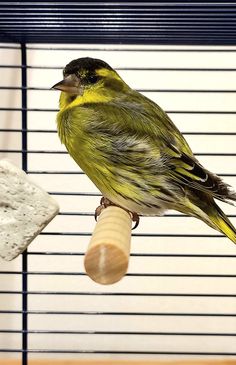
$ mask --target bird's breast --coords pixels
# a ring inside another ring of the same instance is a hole
[[[75,161],[85,173],[93,182],[98,188],[101,191],[109,185],[109,180],[111,177],[111,172],[110,167],[107,162],[107,156],[103,153],[101,151],[99,147],[105,143],[105,140],[89,127],[92,116],[83,113],[84,109],[78,108],[72,112],[73,111],[66,110],[58,113],[57,121],[58,133],[62,143],[64,144],[68,152]]]

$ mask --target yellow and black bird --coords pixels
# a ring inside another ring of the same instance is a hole
[[[114,204],[139,215],[162,215],[166,210],[171,209],[199,218],[213,228],[223,233],[236,244],[236,229],[216,203],[215,199],[227,202],[236,201],[236,193],[217,176],[204,168],[197,160],[183,136],[164,111],[155,103],[127,85],[115,70],[102,60],[90,58],[80,58],[70,62],[64,69],[63,73],[64,79],[52,87],[61,90],[60,103],[60,110],[57,116],[57,123],[59,136],[71,156],[102,193],[108,203]]]

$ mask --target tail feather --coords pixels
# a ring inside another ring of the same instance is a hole
[[[217,208],[213,211],[212,209],[211,212],[210,211],[209,216],[216,229],[223,233],[225,235],[233,242],[236,244],[236,230],[232,223],[231,222],[220,208],[216,203],[214,203],[214,207]]]
[[[228,193],[228,195],[221,201],[223,201],[231,205],[236,206],[236,194],[233,190],[229,190]]]
[[[180,210],[184,213],[189,213],[200,219],[213,228],[219,231],[229,238],[233,242],[236,244],[236,229],[228,218],[225,214],[216,203],[213,198],[208,195],[198,192],[198,195],[196,199],[196,194],[191,196],[191,198],[185,206],[188,206],[188,211]]]
[[[234,191],[230,191],[229,194],[228,199],[232,200],[236,202],[236,193]]]
[[[232,223],[231,222],[227,217],[225,214],[215,202],[213,199],[215,209],[216,209],[217,214],[212,217],[210,214],[210,216],[213,222],[216,226],[218,230],[228,237],[232,242],[236,243],[236,230]],[[227,197],[226,195],[223,199],[219,199],[231,205],[235,206],[236,198],[236,194],[231,187],[227,185]]]
[[[222,182],[221,186],[223,186],[225,192],[220,195],[215,196],[215,198],[233,206],[236,206],[236,193],[229,185],[225,184]]]

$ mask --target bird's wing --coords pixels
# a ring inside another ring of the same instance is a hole
[[[121,103],[122,102],[103,103],[86,105],[94,110],[94,119],[92,124],[90,123],[88,127],[91,134],[93,127],[95,133],[101,133],[106,136],[107,140],[114,140],[116,147],[120,146],[124,158],[132,162],[133,157],[137,146],[137,141],[140,140],[151,147],[144,151],[145,156],[153,161],[156,153],[156,175],[164,174],[163,168],[160,173],[160,156],[165,163],[165,170],[172,181],[185,186],[205,192],[220,200],[229,199],[235,199],[228,186],[217,176],[205,169],[194,156],[186,140],[164,111],[156,104],[139,93],[136,99]],[[117,150],[113,150],[115,159]],[[128,140],[135,142],[131,145]]]
[[[208,193],[209,193],[214,197],[219,199],[227,197],[228,193],[228,186],[216,175],[210,172],[203,167],[195,158],[184,153],[179,151],[179,156],[171,160],[169,165],[171,169],[171,175],[173,179],[192,188]]]
[[[230,186],[223,182],[220,178],[203,167],[195,157],[187,142],[181,133],[173,123],[166,113],[157,105],[148,99],[153,108],[154,113],[151,113],[151,121],[154,137],[159,130],[165,130],[165,133],[161,133],[161,137],[164,141],[163,146],[161,150],[163,154],[166,154],[172,158],[166,160],[170,170],[171,177],[178,182],[200,191],[207,193],[220,200],[226,201],[227,199],[236,200],[236,194],[232,191]]]
[[[229,199],[236,200],[236,194],[231,190],[230,186],[226,184],[216,175],[205,169],[194,156],[192,151],[184,137],[168,116],[159,106],[149,99],[138,93],[135,92],[133,104],[135,105],[136,100],[140,108],[140,115],[137,122],[136,120],[131,127],[145,132],[155,143],[158,147],[162,156],[166,159],[166,164],[169,169],[168,173],[170,174],[172,179],[178,183],[182,183],[186,186],[196,189],[209,194],[218,199],[222,200]],[[134,114],[133,108],[130,108],[129,113]],[[131,118],[135,120],[135,117]]]

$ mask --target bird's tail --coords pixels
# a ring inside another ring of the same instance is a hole
[[[198,192],[198,196],[196,200],[196,195],[192,195],[191,197],[185,205],[185,208],[188,207],[188,210],[178,209],[184,213],[190,214],[200,219],[213,228],[219,231],[229,238],[233,242],[236,244],[236,229],[231,222],[220,208],[216,203],[213,198],[208,195],[204,194]]]
[[[203,200],[198,202],[197,207],[195,204],[192,207],[195,212],[196,213],[194,215],[198,218],[202,220],[211,227],[219,231],[225,235],[233,242],[236,244],[236,229],[224,213],[216,203],[213,198],[210,198],[207,203]]]
[[[216,205],[215,201],[213,207],[210,208],[211,212],[208,213],[211,220],[217,230],[221,232],[225,235],[233,242],[236,244],[236,230],[235,228],[231,222],[217,204]],[[214,208],[214,212],[212,211]]]

